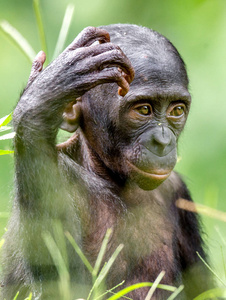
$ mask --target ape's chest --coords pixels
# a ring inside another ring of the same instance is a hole
[[[124,245],[122,250],[111,269],[109,277],[110,282],[115,283],[119,278],[122,280],[130,278],[134,278],[135,282],[142,281],[149,281],[154,280],[163,269],[167,272],[166,277],[171,278],[170,280],[175,277],[173,269],[175,264],[174,236],[175,226],[165,208],[155,204],[151,205],[145,205],[135,206],[120,214],[114,214],[104,206],[98,214],[99,218],[93,218],[93,224],[92,229],[89,234],[84,240],[85,251],[92,262],[94,264],[100,249],[105,233],[108,228],[112,228],[112,233],[110,237],[105,258],[105,262],[109,259],[113,253],[120,244]]]

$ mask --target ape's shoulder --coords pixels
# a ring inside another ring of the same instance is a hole
[[[185,199],[191,201],[193,201],[192,200],[189,189],[188,188],[183,178],[183,176],[178,173],[174,171],[173,171],[169,177],[165,182],[163,182],[159,188],[160,192],[164,194],[168,194],[168,197],[170,197],[174,198],[175,201],[179,199]]]

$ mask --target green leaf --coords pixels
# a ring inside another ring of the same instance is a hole
[[[166,300],[171,300],[175,299],[180,292],[184,289],[184,286],[182,285],[178,287],[173,293],[174,294],[169,295],[171,296]]]
[[[194,300],[206,300],[215,299],[220,297],[220,299],[225,299],[226,297],[226,289],[218,288],[214,288],[216,289],[212,289],[204,292],[198,296],[193,299]]]
[[[108,261],[102,269],[100,273],[97,278],[95,285],[98,287],[106,276],[109,271],[111,267],[115,261],[117,257],[123,248],[125,246],[122,244],[120,244],[116,249]]]
[[[14,151],[10,150],[0,150],[0,155],[5,155],[14,153]]]
[[[143,283],[138,283],[125,288],[116,294],[107,299],[108,300],[114,300],[119,299],[128,293],[134,290],[145,287],[150,287],[154,284],[153,283],[147,282],[141,282]],[[167,291],[169,291],[173,292],[177,289],[175,287],[167,285],[161,284],[160,283],[157,287]]]
[[[205,261],[198,252],[196,252],[201,261],[205,264],[205,265],[212,273],[212,275],[213,273],[215,277],[225,286],[226,286],[225,282],[222,281],[222,280],[217,274],[207,263],[206,261],[205,263]]]
[[[98,255],[97,260],[96,260],[92,275],[95,277],[96,277],[99,271],[100,267],[102,261],[107,248],[107,246],[110,236],[112,232],[112,229],[108,229],[105,236],[101,246],[101,248]]]
[[[54,264],[56,267],[59,275],[60,281],[59,281],[61,293],[61,298],[59,299],[66,300],[71,299],[70,292],[70,275],[63,257],[61,252],[53,238],[50,233],[48,231],[42,234],[46,246],[53,260]]]
[[[68,33],[71,23],[74,11],[74,5],[70,4],[69,4],[66,9],[64,17],[61,28],[57,42],[53,56],[53,60],[54,59],[61,53],[64,48],[65,43]]]
[[[9,124],[12,119],[12,117],[13,113],[10,113],[10,114],[0,119],[0,128],[7,125],[8,124]]]
[[[3,19],[0,23],[0,30],[7,38],[9,40],[24,54],[29,61],[30,62],[32,63],[35,56],[35,52],[27,40],[23,37],[21,33],[16,30],[11,24],[4,20]]]
[[[108,290],[105,290],[107,291],[97,297],[93,299],[96,300],[102,298],[104,296],[109,293],[112,293],[112,291],[125,283],[125,280],[123,281],[112,288]]]
[[[28,297],[24,299],[27,300],[31,300],[32,298],[32,293],[30,293]]]
[[[92,275],[93,269],[93,268],[86,257],[85,256],[82,251],[77,244],[74,239],[69,232],[66,232],[65,234],[71,244],[75,250],[76,252],[79,256],[84,264],[87,268]]]
[[[88,296],[87,300],[89,300],[93,291],[98,288],[106,276],[110,269],[112,265],[116,259],[118,255],[121,251],[123,249],[124,245],[120,244],[116,249],[108,261],[102,269],[97,278]]]
[[[18,291],[16,295],[13,299],[14,300],[16,300],[18,297],[19,293]]]
[[[36,18],[37,25],[38,27],[39,35],[41,43],[41,47],[44,52],[45,52],[46,56],[47,59],[48,58],[47,49],[47,47],[45,33],[42,18],[40,6],[40,4],[39,0],[33,0],[33,4]],[[47,60],[46,58],[46,63],[48,64]]]
[[[7,131],[12,129],[12,127],[10,126],[1,126],[0,128],[0,132],[2,132]]]
[[[0,140],[2,140],[13,139],[15,135],[15,132],[11,132],[11,133],[6,134],[2,136],[0,136]]]
[[[5,241],[6,240],[2,239],[0,241],[0,250],[3,245]]]
[[[155,280],[146,297],[145,300],[150,300],[156,289],[158,285],[164,276],[165,275],[165,271],[162,271]]]

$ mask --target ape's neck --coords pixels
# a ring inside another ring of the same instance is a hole
[[[61,144],[57,145],[57,149],[62,151],[69,156],[88,171],[100,177],[105,180],[108,184],[112,185],[115,192],[119,191],[123,189],[126,183],[126,178],[124,178],[117,173],[112,171],[111,169],[106,166],[99,156],[90,145],[82,133],[78,129],[75,134],[67,141]]]
[[[81,150],[81,154],[82,160],[79,161],[79,165],[80,164],[87,170],[95,174],[113,185],[115,190],[120,190],[124,187],[126,182],[126,178],[125,178],[116,172],[112,171],[112,169],[107,166],[95,151],[89,144],[88,142],[86,143],[85,144],[84,141],[80,144],[82,145]]]

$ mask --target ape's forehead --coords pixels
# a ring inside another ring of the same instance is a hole
[[[174,52],[174,54],[179,55],[176,49],[168,39],[159,33],[146,27],[136,25],[124,24],[115,24],[111,25],[105,26],[100,27],[109,32],[111,41],[112,42],[120,46],[125,53],[129,55],[135,52],[139,55],[139,51],[144,51],[151,52],[153,56],[161,56],[165,53],[170,53]]]
[[[157,82],[158,81],[164,83],[171,84],[171,82],[181,84],[186,87],[188,86],[188,79],[185,65],[179,53],[169,40],[157,32],[145,27],[135,25],[119,24],[104,26],[103,28],[109,32],[112,42],[120,46],[120,47],[130,60],[135,70],[135,81],[140,80],[149,80]]]
[[[183,68],[181,66],[174,58],[169,56],[161,57],[156,57],[151,54],[153,53],[140,52],[138,58],[133,56],[129,57],[134,68],[135,72],[135,76],[134,80],[132,84],[154,84],[158,86],[164,87],[168,87],[174,85],[180,85],[187,88],[188,84],[187,75]]]

